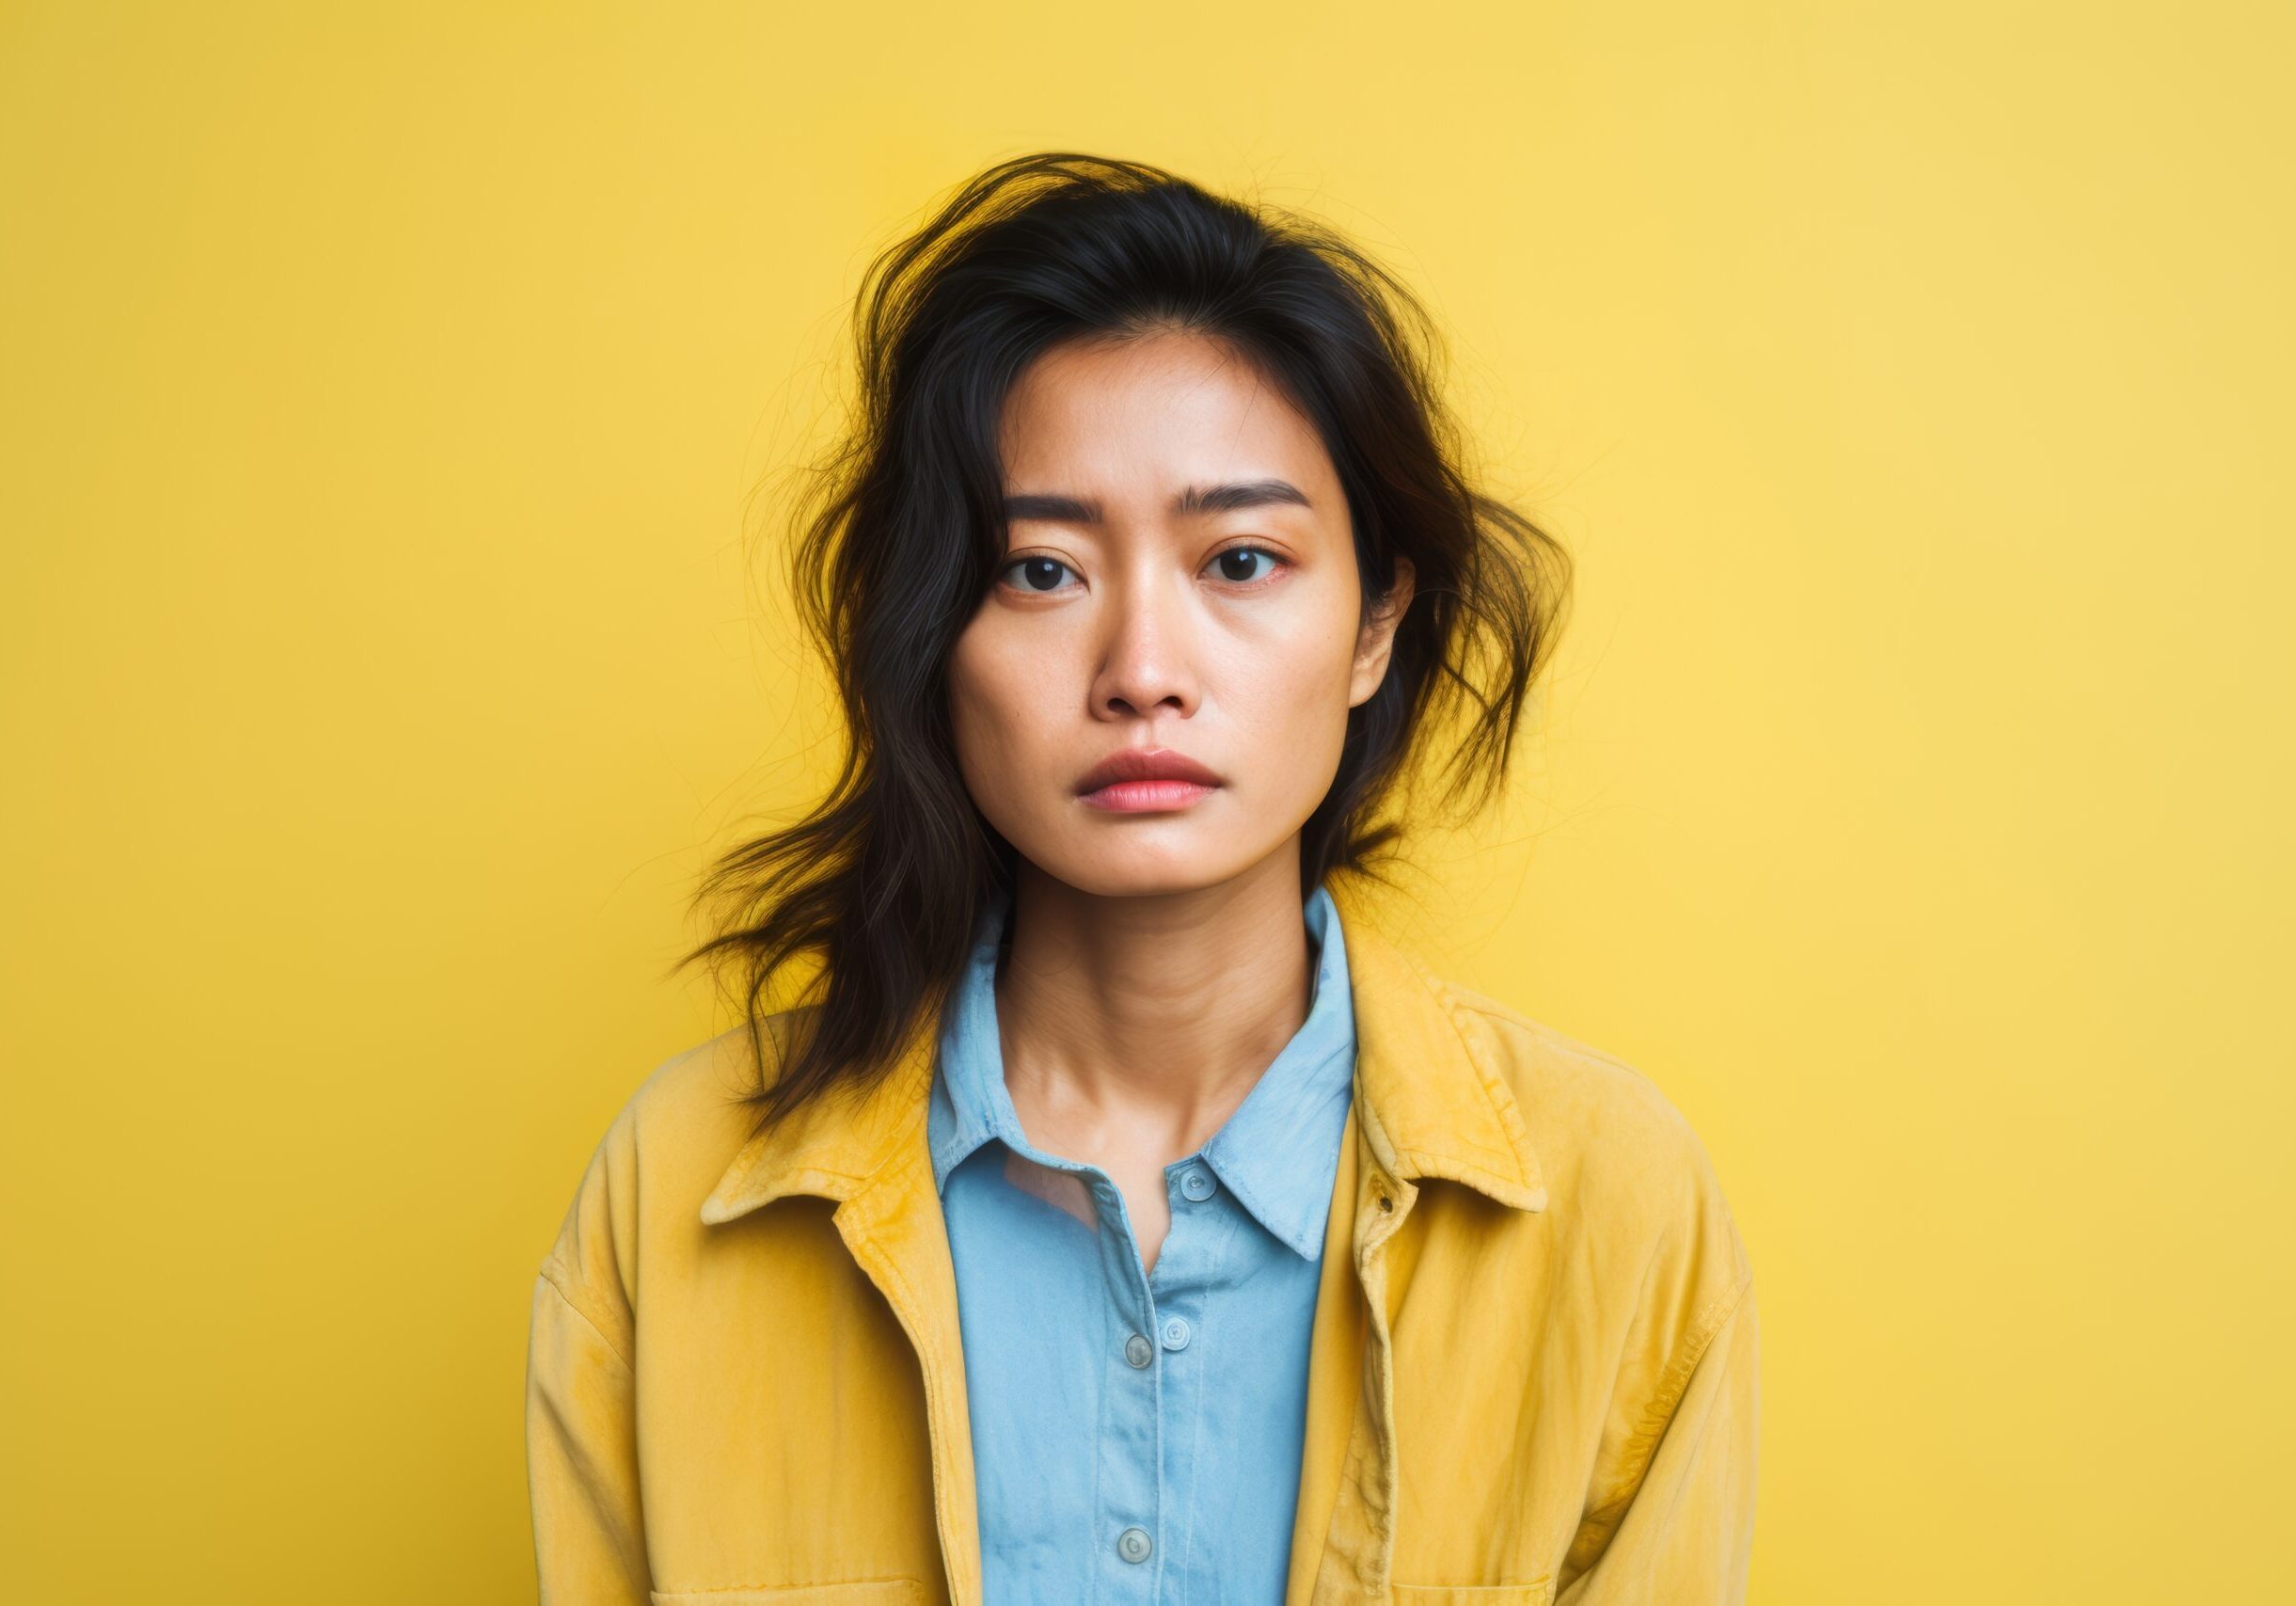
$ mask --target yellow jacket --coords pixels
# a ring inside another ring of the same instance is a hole
[[[1354,883],[1334,878],[1354,988],[1359,1061],[1327,1233],[1312,1343],[1306,1445],[1286,1606],[1392,1601],[1398,1606],[1696,1606],[1743,1599],[1753,1517],[1758,1387],[1755,1306],[1746,1251],[1701,1141],[1655,1085],[1633,1070],[1484,997],[1450,985],[1371,929]],[[545,1606],[981,1606],[974,1481],[954,1272],[926,1144],[934,1031],[924,1022],[869,1097],[811,1104],[779,1130],[748,1142],[746,1033],[737,1028],[664,1062],[630,1098],[592,1157],[534,1288],[525,1414],[534,1541]],[[767,1022],[769,1042],[785,1042],[786,1013]]]

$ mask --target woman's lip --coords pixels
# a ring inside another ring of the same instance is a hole
[[[1111,753],[1088,771],[1079,783],[1079,796],[1115,784],[1136,781],[1177,780],[1197,785],[1217,786],[1223,778],[1184,753],[1164,747],[1123,748]]]
[[[1178,779],[1163,778],[1116,782],[1079,796],[1086,806],[1107,811],[1127,813],[1174,811],[1187,808],[1217,788],[1213,786]]]

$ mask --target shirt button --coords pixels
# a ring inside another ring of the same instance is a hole
[[[1190,1340],[1191,1330],[1190,1325],[1184,1317],[1176,1314],[1166,1318],[1163,1325],[1161,1334],[1163,1344],[1166,1349],[1177,1350],[1184,1348]]]
[[[1150,1364],[1154,1351],[1149,1340],[1144,1334],[1134,1333],[1128,1337],[1124,1348],[1125,1358],[1133,1368],[1144,1368]]]
[[[1211,1197],[1216,1189],[1216,1183],[1209,1171],[1199,1169],[1193,1169],[1182,1174],[1180,1181],[1180,1190],[1187,1199],[1199,1201]]]
[[[1150,1538],[1146,1530],[1136,1526],[1125,1529],[1117,1539],[1118,1553],[1126,1562],[1136,1563],[1146,1561],[1152,1549]]]

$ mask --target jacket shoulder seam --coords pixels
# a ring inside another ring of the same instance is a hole
[[[626,1372],[634,1373],[634,1364],[625,1345],[615,1340],[567,1286],[563,1280],[569,1274],[554,1257],[544,1262],[539,1273],[540,1281],[549,1287],[562,1304],[597,1336],[607,1346]]]
[[[1670,1365],[1629,1441],[1634,1455],[1633,1471],[1621,1494],[1588,1514],[1588,1520],[1598,1521],[1610,1517],[1631,1502],[1647,1474],[1651,1459],[1692,1378],[1718,1333],[1740,1306],[1754,1279],[1750,1272],[1732,1288],[1716,1296],[1693,1323],[1682,1354]]]

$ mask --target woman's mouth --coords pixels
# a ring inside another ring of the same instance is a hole
[[[1177,750],[1153,748],[1120,748],[1108,755],[1081,779],[1076,789],[1079,800],[1087,806],[1110,812],[1155,812],[1186,809],[1222,785],[1219,775]]]
[[[1150,812],[1184,809],[1215,789],[1213,786],[1174,778],[1118,781],[1081,795],[1080,801],[1089,807],[1115,812]]]

